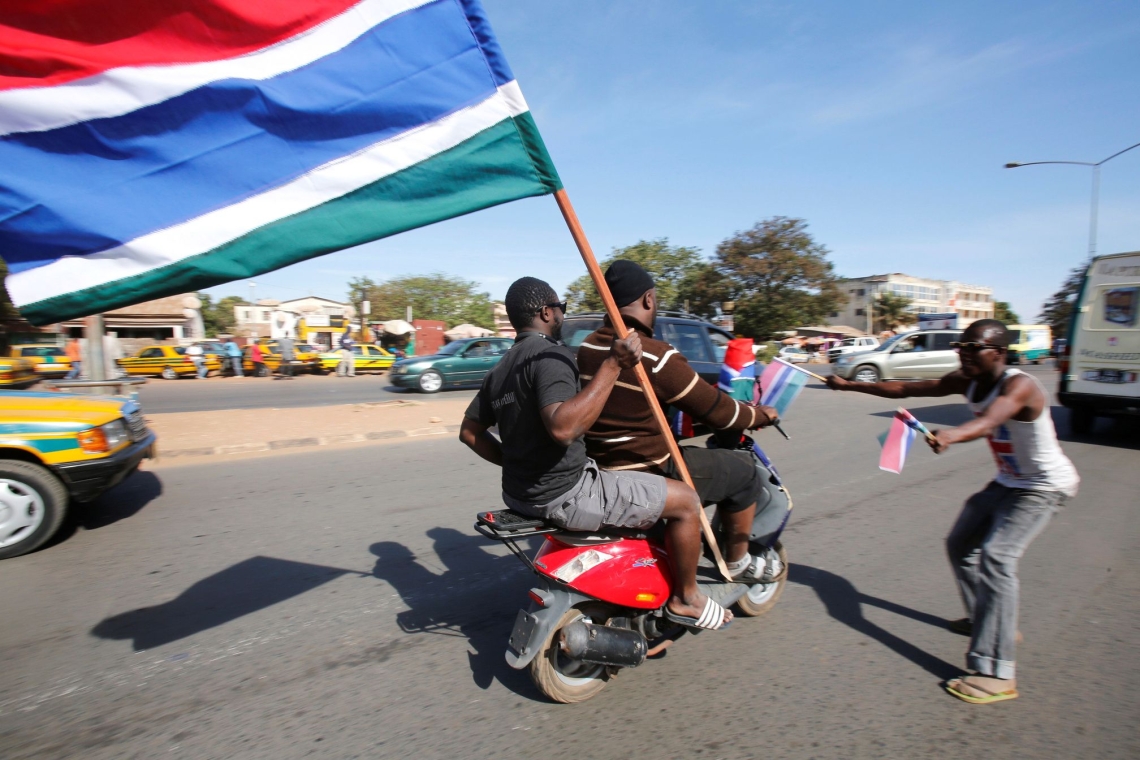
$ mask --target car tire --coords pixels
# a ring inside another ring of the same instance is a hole
[[[55,534],[63,523],[67,513],[69,498],[63,483],[42,465],[14,460],[0,460],[0,560],[22,555],[39,548]]]
[[[877,368],[872,365],[861,365],[856,368],[852,374],[852,380],[859,382],[866,382],[871,383],[879,381],[881,377]]]
[[[162,379],[171,380],[178,379],[179,375],[172,367],[164,367],[161,372]]]
[[[421,374],[418,380],[418,386],[421,392],[426,393],[435,393],[442,389],[443,383],[442,375],[438,371],[432,370],[428,370]]]

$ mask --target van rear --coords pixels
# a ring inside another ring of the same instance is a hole
[[[1083,433],[1091,430],[1097,416],[1120,415],[1140,415],[1140,281],[1140,251],[1099,257],[1092,261],[1086,274],[1071,321],[1068,343],[1059,363],[1061,372],[1059,398],[1062,404],[1072,410],[1072,425],[1074,432]]]
[[[1008,325],[1007,327],[1011,333],[1011,343],[1008,349],[1007,362],[1011,364],[1023,364],[1028,363],[1039,364],[1051,355],[1053,339],[1051,329],[1048,325]]]

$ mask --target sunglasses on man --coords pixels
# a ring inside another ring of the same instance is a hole
[[[949,343],[949,346],[959,352],[975,353],[985,349],[1000,349],[1004,347],[980,342],[961,342],[955,341]]]
[[[551,308],[549,309],[559,308],[565,315],[567,307],[567,301],[561,302],[555,302],[546,304],[543,308]]]

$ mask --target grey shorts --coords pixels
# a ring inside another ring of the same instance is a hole
[[[661,519],[666,497],[666,479],[661,476],[639,472],[602,470],[592,459],[588,459],[581,478],[570,490],[550,502],[543,504],[533,504],[515,499],[507,494],[503,494],[504,503],[511,509],[526,515],[543,519],[568,530],[590,532],[605,526],[632,529],[648,529]]]

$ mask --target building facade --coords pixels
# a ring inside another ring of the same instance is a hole
[[[921,278],[901,273],[892,273],[858,278],[842,279],[837,285],[848,300],[844,308],[829,315],[828,324],[852,326],[870,333],[875,332],[877,327],[873,322],[873,301],[883,292],[906,298],[911,301],[911,312],[916,315],[914,321],[900,329],[911,329],[917,325],[917,314],[957,313],[959,328],[964,328],[977,319],[993,318],[995,312],[992,287],[959,282]]]

